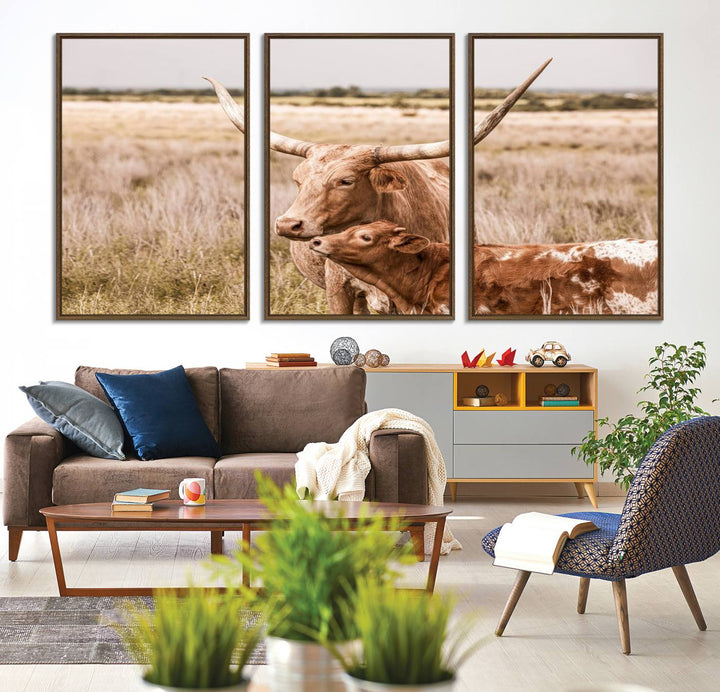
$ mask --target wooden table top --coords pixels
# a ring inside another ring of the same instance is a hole
[[[245,523],[267,523],[275,517],[260,500],[221,499],[208,500],[205,506],[186,506],[179,500],[168,500],[156,502],[151,512],[113,511],[109,502],[54,506],[41,509],[41,513],[49,519],[78,522],[100,521],[104,522],[165,523],[192,523],[197,522],[210,524]],[[331,517],[342,516],[351,520],[359,519],[367,512],[384,516],[399,516],[407,520],[430,520],[448,515],[454,510],[437,506],[394,503],[320,501],[313,501],[313,505]]]

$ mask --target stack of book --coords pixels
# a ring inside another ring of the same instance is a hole
[[[152,511],[153,507],[153,503],[161,500],[168,499],[170,495],[170,491],[157,489],[138,488],[115,494],[112,506],[112,511],[122,511],[143,512]]]
[[[579,406],[579,400],[577,396],[539,396],[539,405],[545,407],[562,407]]]
[[[313,357],[308,353],[274,353],[266,357],[266,364],[275,367],[315,367],[317,364]]]

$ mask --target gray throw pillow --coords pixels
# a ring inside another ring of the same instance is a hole
[[[124,433],[121,422],[111,406],[77,386],[65,382],[49,381],[27,387],[19,387],[26,395],[31,406],[38,416],[76,444],[82,450],[93,456],[110,459],[125,460],[123,449]]]

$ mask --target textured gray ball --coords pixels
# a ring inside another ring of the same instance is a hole
[[[483,398],[488,397],[490,392],[489,388],[485,385],[480,385],[476,387],[475,393],[478,398]]]

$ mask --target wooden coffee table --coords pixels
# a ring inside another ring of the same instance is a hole
[[[46,507],[40,510],[46,520],[60,596],[152,596],[153,587],[114,588],[110,587],[67,587],[58,539],[58,531],[209,531],[211,535],[211,553],[222,554],[222,539],[224,531],[242,531],[243,546],[250,546],[251,531],[265,529],[273,519],[272,513],[258,500],[211,500],[203,507],[184,506],[180,500],[156,502],[153,511],[147,513],[113,512],[110,503],[95,503]],[[426,523],[435,523],[436,530],[426,586],[426,591],[433,592],[435,584],[446,517],[453,511],[444,507],[394,503],[315,501],[314,505],[330,516],[340,513],[353,524],[361,518],[361,512],[379,514],[388,518],[400,516],[410,529],[417,545],[422,539],[422,529]],[[243,574],[243,582],[248,585],[247,575]]]

